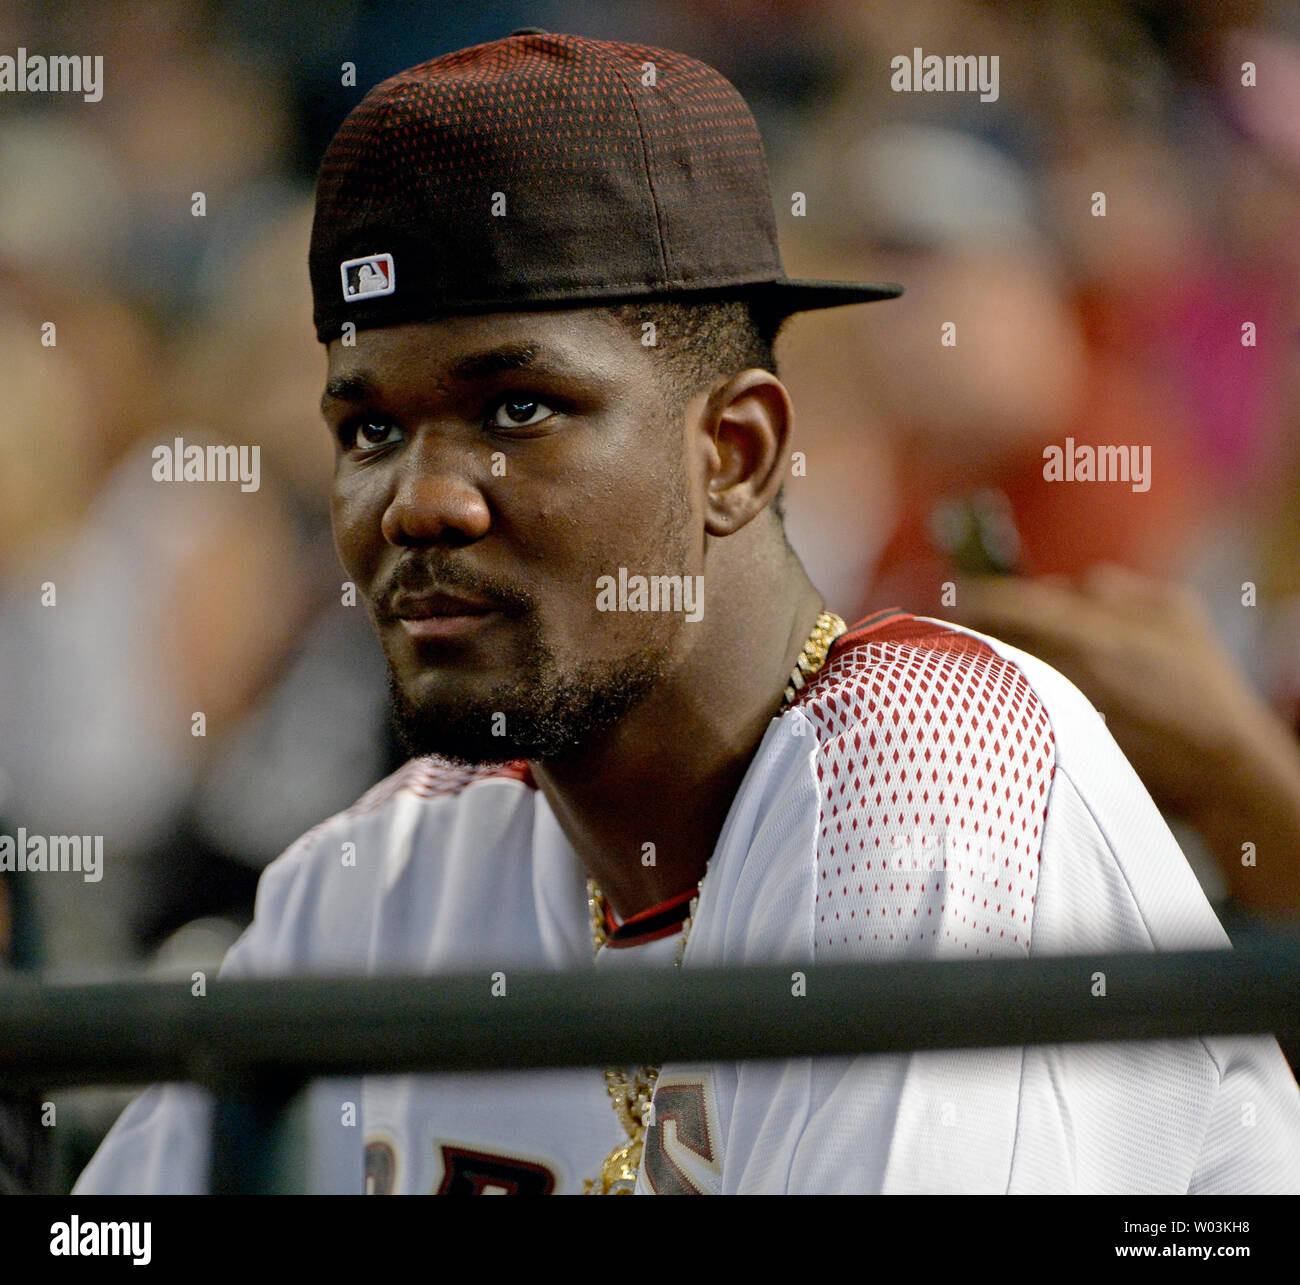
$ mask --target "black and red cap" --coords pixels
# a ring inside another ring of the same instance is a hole
[[[896,284],[789,280],[780,260],[764,150],[754,118],[737,90],[713,68],[673,51],[532,30],[436,58],[381,82],[347,117],[325,153],[319,172],[310,254],[315,326],[321,343],[338,337],[347,321],[362,329],[428,320],[444,315],[609,303],[718,292],[751,292],[777,314],[892,298],[903,292]]]

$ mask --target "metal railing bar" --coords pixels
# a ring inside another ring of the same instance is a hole
[[[1233,951],[1094,954],[1067,957],[708,969],[547,972],[500,970],[438,976],[304,977],[213,982],[205,997],[192,997],[187,984],[138,981],[50,986],[23,980],[0,985],[0,1084],[49,1088],[77,1084],[282,1077],[294,1082],[317,1076],[847,1055],[931,1049],[1181,1038],[1300,1030],[1300,934],[1289,932],[1243,936]]]

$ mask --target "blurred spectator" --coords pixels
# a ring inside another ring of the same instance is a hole
[[[1079,588],[1049,579],[991,578],[962,584],[955,617],[1044,659],[1076,683],[1105,717],[1107,726],[1162,811],[1185,819],[1203,836],[1238,907],[1257,913],[1300,916],[1300,745],[1249,684],[1216,639],[1207,614],[1195,597],[1179,586],[1155,581],[1118,567],[1103,565],[1091,569]]]

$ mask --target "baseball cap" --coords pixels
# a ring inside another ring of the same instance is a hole
[[[360,330],[471,312],[513,311],[728,293],[750,295],[777,315],[896,297],[903,289],[893,284],[789,279],[780,259],[765,156],[756,123],[740,94],[719,72],[697,60],[665,49],[531,30],[438,57],[381,82],[345,119],[320,163],[309,259],[317,336],[323,343],[339,336],[348,321]]]

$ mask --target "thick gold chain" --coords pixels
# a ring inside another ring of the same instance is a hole
[[[584,1181],[584,1194],[632,1194],[637,1181],[648,1127],[651,1122],[652,1100],[659,1073],[657,1066],[644,1066],[639,1068],[606,1068],[604,1072],[607,1090],[617,1116],[628,1134],[628,1140],[613,1150],[603,1163],[599,1179]],[[843,619],[834,613],[822,610],[801,652],[784,692],[783,708],[789,705],[810,677],[822,667],[833,643],[848,628]],[[588,901],[595,955],[599,953],[607,938],[606,901],[595,881],[589,878],[587,882]],[[698,890],[682,925],[675,965],[681,965],[698,903]]]
[[[784,693],[784,705],[791,703],[810,677],[822,667],[832,645],[847,629],[846,622],[834,612],[821,611],[794,667]]]

